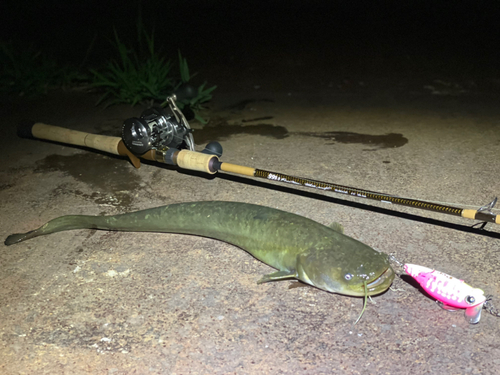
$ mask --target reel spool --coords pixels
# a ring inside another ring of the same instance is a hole
[[[122,129],[122,139],[127,148],[135,155],[142,155],[151,150],[165,151],[170,148],[179,149],[186,149],[194,151],[194,141],[189,124],[183,114],[175,104],[176,95],[169,96],[164,104],[169,106],[167,109],[162,106],[153,107],[144,111],[139,118],[134,117],[125,120]]]

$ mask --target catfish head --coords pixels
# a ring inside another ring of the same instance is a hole
[[[345,236],[349,241],[342,245],[337,244],[309,250],[299,255],[297,261],[297,278],[304,282],[326,291],[351,296],[368,296],[380,294],[390,287],[395,276],[394,272],[389,262],[388,255],[377,251],[360,242]]]

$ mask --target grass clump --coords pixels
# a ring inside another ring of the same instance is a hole
[[[179,99],[177,103],[178,107],[182,110],[187,109],[192,110],[196,119],[205,125],[206,121],[198,114],[200,110],[204,109],[202,104],[212,100],[212,92],[217,88],[214,86],[207,88],[205,82],[196,88],[189,84],[190,81],[197,73],[190,75],[187,60],[183,58],[179,50],[178,54],[179,68],[181,82],[177,84],[173,92],[176,92]]]
[[[105,106],[124,103],[133,105],[146,102],[162,102],[173,93],[178,93],[178,99],[177,104],[181,110],[192,110],[196,118],[202,122],[206,122],[199,116],[198,111],[203,108],[202,104],[212,99],[212,93],[216,86],[206,88],[206,82],[196,88],[190,84],[191,80],[196,74],[190,75],[187,60],[178,52],[178,74],[173,73],[174,63],[155,49],[154,32],[150,35],[139,29],[139,48],[143,45],[143,38],[145,39],[146,53],[143,54],[129,47],[121,41],[115,29],[114,32],[114,43],[119,58],[110,60],[102,70],[90,70],[93,74],[93,86],[103,89],[105,93],[100,98],[97,104],[105,102]]]
[[[113,43],[119,56],[106,62],[103,67],[89,70],[84,67],[95,39],[92,42],[83,61],[78,68],[67,65],[61,65],[52,57],[33,47],[0,42],[0,94],[34,97],[45,94],[51,89],[73,87],[85,83],[104,92],[96,104],[105,103],[106,107],[115,104],[129,104],[133,106],[140,103],[164,102],[168,96],[174,93],[178,96],[177,105],[184,113],[189,113],[202,123],[207,123],[199,114],[203,104],[212,99],[212,93],[217,86],[207,87],[206,82],[198,86],[192,85],[192,78],[197,74],[190,74],[187,60],[178,51],[178,61],[174,63],[155,49],[154,32],[150,35],[145,31],[140,18],[137,24],[137,48],[131,48],[121,41],[115,28]]]

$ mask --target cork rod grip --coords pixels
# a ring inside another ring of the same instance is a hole
[[[500,224],[500,215],[494,215],[493,213],[489,212],[484,213],[477,210],[471,209],[463,209],[461,215],[462,217],[475,220],[483,220],[487,222],[493,222],[497,224]]]
[[[248,167],[224,162],[225,163],[221,163],[220,170],[227,172],[254,177],[255,175],[255,168]]]
[[[216,171],[210,168],[210,163],[212,159],[218,160],[218,156],[187,150],[182,150],[177,153],[176,160],[177,165],[182,168],[191,170],[204,172],[212,174],[216,173]]]
[[[69,144],[87,147],[114,154],[119,156],[118,145],[122,138],[99,135],[78,131],[41,123],[34,123],[31,129],[32,136],[39,139],[42,139]]]
[[[461,216],[465,218],[471,219],[475,219],[475,216],[477,212],[477,210],[471,209],[464,209],[462,212]]]

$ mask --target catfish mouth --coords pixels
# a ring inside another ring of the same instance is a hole
[[[374,280],[370,281],[366,286],[370,295],[381,293],[389,288],[395,276],[393,269],[389,266],[379,277]]]

